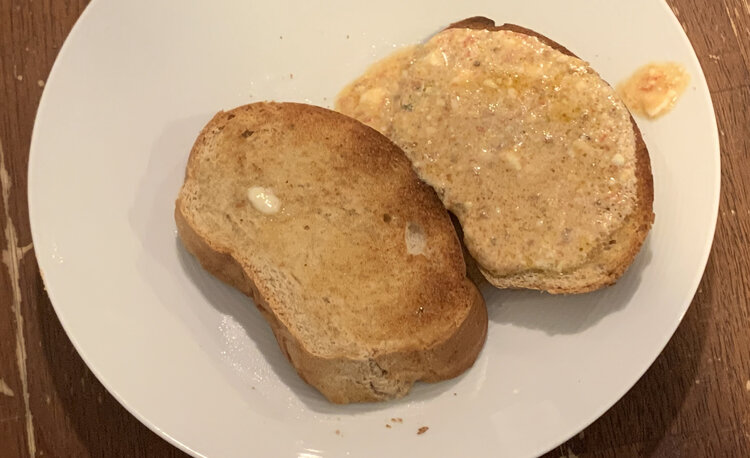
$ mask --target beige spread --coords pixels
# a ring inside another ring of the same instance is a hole
[[[553,49],[533,37],[509,31],[446,29],[423,45],[407,48],[381,61],[341,92],[336,109],[381,131],[406,151],[420,177],[435,188],[448,209],[455,213],[462,225],[467,247],[484,269],[497,276],[530,269],[567,271],[585,263],[589,255],[632,213],[635,203],[635,137],[629,113],[615,92],[584,62]]]
[[[628,79],[617,86],[618,92],[628,107],[637,114],[651,118],[656,118],[670,111],[680,96],[688,86],[690,79],[689,75],[679,63],[651,63],[640,68]]]

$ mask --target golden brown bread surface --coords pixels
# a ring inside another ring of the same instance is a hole
[[[647,149],[635,122],[612,89],[594,70],[559,44],[528,29],[508,24],[497,27],[488,18],[476,17],[457,22],[425,43],[377,64],[340,94],[336,109],[376,127],[404,149],[421,178],[436,189],[444,204],[460,220],[466,245],[486,278],[500,288],[531,288],[557,293],[576,293],[594,290],[615,282],[629,266],[642,245],[652,223],[653,186]]]
[[[354,120],[322,108],[290,103],[257,103],[218,113],[201,132],[190,154],[185,180],[176,203],[175,216],[181,241],[207,271],[252,297],[274,332],[281,349],[302,378],[336,403],[384,400],[404,396],[416,380],[437,381],[457,376],[473,364],[486,338],[487,316],[482,296],[467,278],[460,246],[449,217],[433,190],[418,180],[402,152],[382,135]],[[272,215],[259,212],[247,199],[248,188],[265,187],[279,198],[280,210]]]

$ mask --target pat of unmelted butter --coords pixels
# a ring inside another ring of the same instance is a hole
[[[419,225],[413,222],[408,222],[405,228],[405,243],[408,255],[423,255],[427,244],[427,239],[423,228]]]
[[[680,64],[669,62],[665,63],[650,63],[640,68],[629,78],[617,86],[617,91],[629,109],[635,113],[652,119],[662,116],[670,111],[689,84],[690,76]]]
[[[264,214],[269,215],[278,213],[281,207],[281,201],[273,192],[271,188],[255,187],[249,188],[247,193],[248,199],[256,210]]]

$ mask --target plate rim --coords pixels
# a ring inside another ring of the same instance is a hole
[[[690,282],[691,286],[688,290],[691,299],[673,319],[672,327],[663,336],[654,357],[643,360],[638,376],[622,390],[618,390],[592,414],[589,420],[576,427],[574,433],[563,438],[551,440],[555,444],[545,446],[542,454],[549,452],[592,424],[627,394],[642,378],[662,353],[682,322],[693,301],[706,269],[711,254],[716,231],[721,194],[721,150],[718,123],[711,93],[704,71],[693,46],[682,25],[666,1],[661,1],[661,5],[687,50],[690,58],[698,72],[694,80],[705,89],[711,122],[709,132],[713,150],[712,155],[715,169],[713,179],[715,196],[711,203],[710,210],[712,218],[695,276]],[[34,250],[42,281],[53,309],[68,338],[78,354],[95,377],[116,400],[122,406],[141,423],[164,440],[191,456],[206,457],[177,439],[144,416],[121,395],[107,378],[96,366],[91,364],[75,335],[69,332],[69,325],[56,305],[54,287],[50,288],[42,269],[42,263]],[[27,178],[27,195],[30,230],[33,244],[39,239],[39,223],[35,223],[33,202],[34,182],[32,171],[40,153],[36,153],[39,133],[37,126],[40,115],[46,110],[47,92],[43,91],[37,109],[32,130],[28,159]],[[96,6],[104,0],[91,0],[85,7],[66,37],[47,77],[47,81],[53,80],[59,71],[61,61],[71,46],[69,38],[78,33],[83,24]]]

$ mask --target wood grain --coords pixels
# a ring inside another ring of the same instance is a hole
[[[750,5],[747,0],[668,0],[695,47],[711,90],[721,138],[722,192],[716,239],[701,286],[682,324],[656,362],[628,394],[585,431],[545,456],[625,457],[630,456],[750,456],[750,260],[750,109]],[[0,265],[0,456],[18,457],[184,456],[133,418],[106,392],[80,359],[60,325],[43,288],[31,246],[27,207],[26,176],[30,138],[34,117],[47,75],[61,44],[88,1],[80,0],[0,0],[0,181],[2,192],[0,203],[0,245],[3,261]]]

